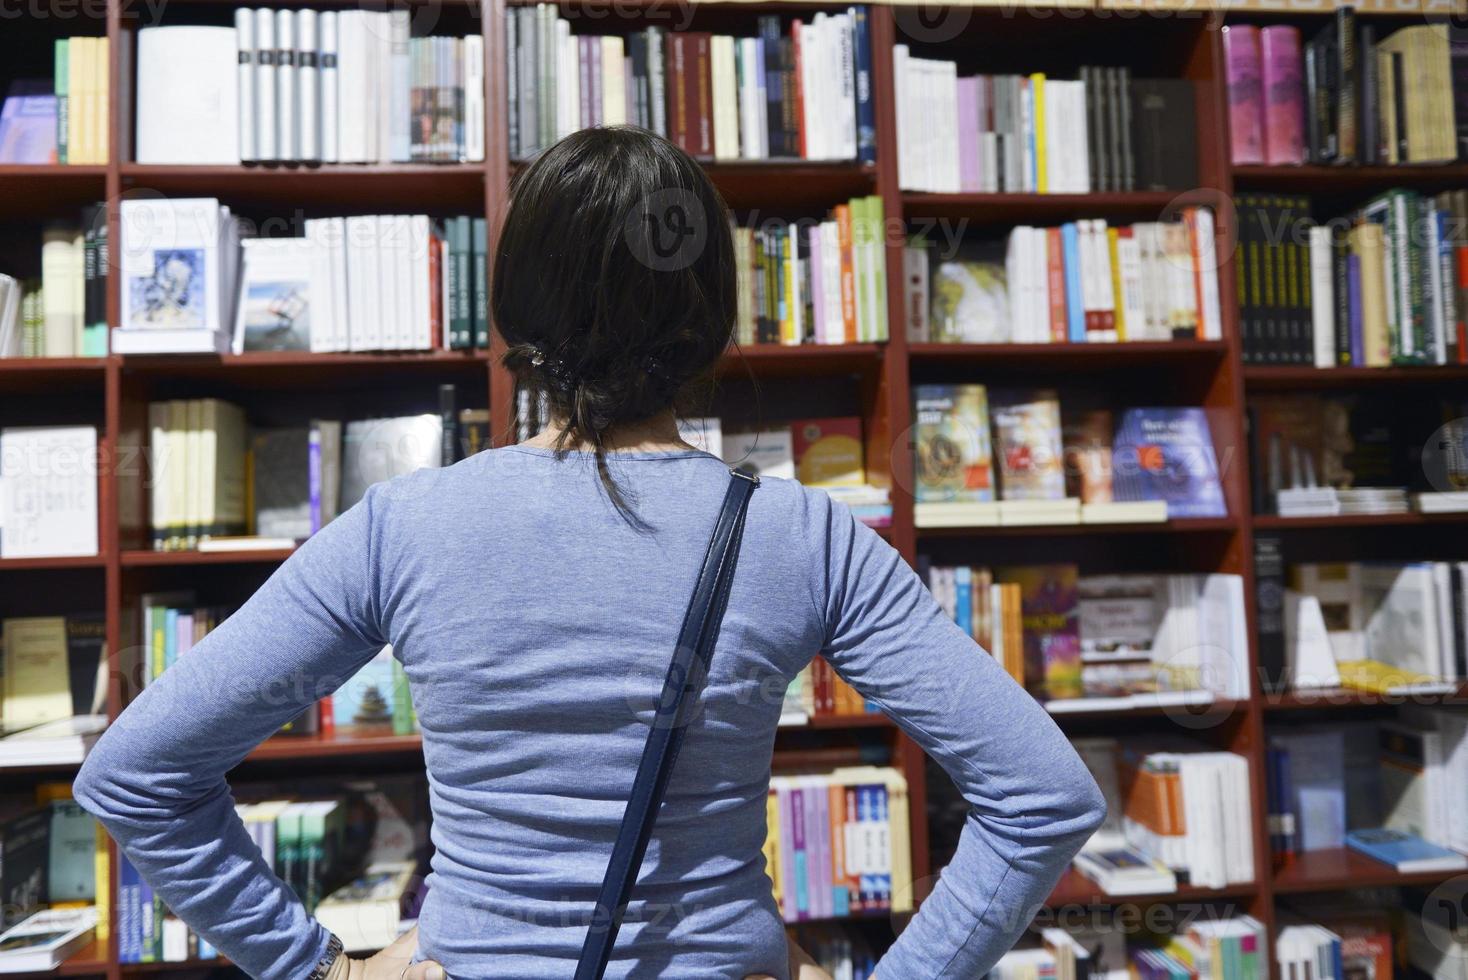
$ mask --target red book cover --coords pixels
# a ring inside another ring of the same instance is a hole
[[[336,730],[332,697],[328,695],[319,701],[319,723],[318,727],[320,734],[323,738],[335,738]]]
[[[1260,164],[1264,162],[1262,72],[1259,28],[1251,25],[1227,25],[1223,30],[1231,153],[1232,164]]]
[[[669,140],[686,152],[694,153],[689,141],[689,109],[686,60],[688,47],[685,34],[677,32],[669,32],[666,36],[666,52],[668,105],[667,122]]]
[[[690,103],[696,110],[696,128],[690,134],[696,148],[693,152],[696,157],[711,159],[714,153],[712,90],[711,37],[708,32],[689,35],[694,45],[694,61],[692,78],[693,90]]]
[[[1056,227],[1046,229],[1047,253],[1048,291],[1050,306],[1050,332],[1052,342],[1065,342],[1068,337],[1068,326],[1064,274],[1064,256],[1061,229]]]
[[[442,239],[431,232],[429,244],[429,265],[430,325],[431,345],[432,349],[443,349],[442,298]]]
[[[804,94],[802,80],[802,67],[804,54],[800,39],[802,20],[796,19],[791,23],[790,38],[793,54],[793,89],[794,117],[797,134],[797,148],[799,157],[807,158],[806,133],[804,110]]]
[[[1266,162],[1272,165],[1297,165],[1305,162],[1303,65],[1299,30],[1292,26],[1274,25],[1260,31],[1264,108],[1264,145]]]

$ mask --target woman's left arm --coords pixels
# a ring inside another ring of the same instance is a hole
[[[306,542],[249,601],[154,681],[112,724],[84,763],[74,785],[75,800],[101,820],[134,865],[171,910],[251,976],[295,980],[306,977],[324,954],[329,936],[265,862],[237,815],[225,777],[255,746],[348,679],[387,642],[379,602],[379,561],[373,514],[383,495],[375,487],[363,500]]]

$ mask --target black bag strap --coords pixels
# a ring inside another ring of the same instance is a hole
[[[684,619],[597,902],[576,970],[575,980],[602,980],[689,721],[706,677],[724,614],[741,542],[748,502],[759,478],[731,470],[731,480]]]

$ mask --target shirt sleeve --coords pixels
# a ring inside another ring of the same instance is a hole
[[[225,776],[251,749],[354,674],[386,643],[379,621],[372,534],[374,491],[301,546],[251,599],[147,687],[112,724],[85,761],[74,784],[75,799],[102,822],[138,871],[175,914],[253,977],[292,980],[308,975],[323,953],[329,936],[263,859],[235,811]]]
[[[875,971],[883,979],[965,980],[984,975],[1030,923],[1076,852],[1102,822],[1106,804],[1083,762],[1043,708],[948,617],[897,551],[841,508],[825,504],[825,526],[816,532],[825,553],[815,588],[826,618],[826,656],[839,674],[872,701],[944,768],[970,806],[955,855],[920,908]]]

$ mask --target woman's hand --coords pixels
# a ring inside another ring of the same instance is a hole
[[[365,959],[353,959],[340,955],[328,975],[326,980],[447,980],[442,966],[432,960],[409,964],[417,946],[417,927],[415,926],[383,950]]]

